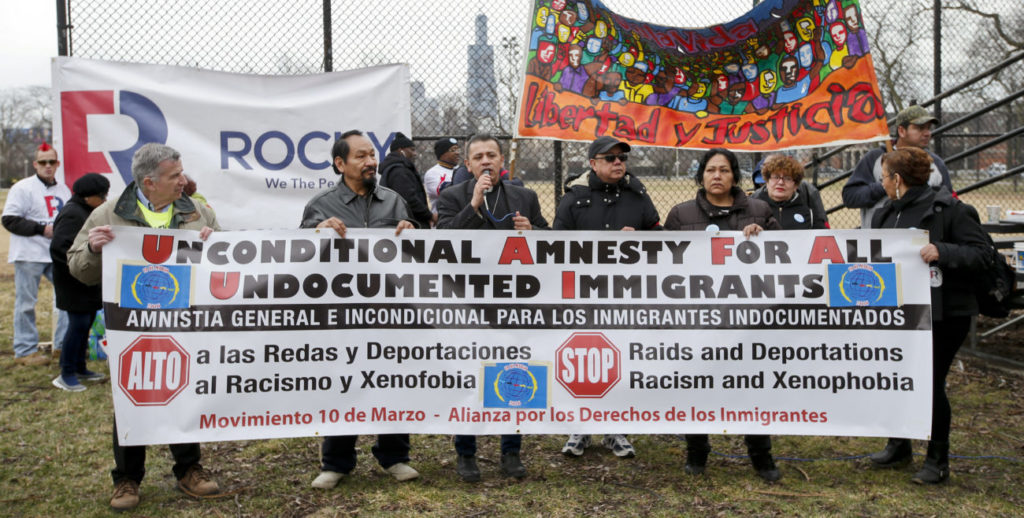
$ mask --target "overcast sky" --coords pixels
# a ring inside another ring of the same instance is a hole
[[[34,85],[50,86],[50,58],[57,55],[56,16],[55,2],[50,0],[0,0],[0,88]],[[717,10],[723,17],[718,20],[692,19],[675,21],[681,25],[692,25],[725,21],[741,14],[751,6],[750,0],[720,0]],[[627,0],[604,0],[607,6],[627,16],[636,16],[640,13],[630,12],[634,2]],[[671,25],[673,20],[658,20],[658,22]]]
[[[56,18],[56,2],[49,0],[0,0],[0,88],[7,88],[17,86],[40,85],[48,86],[50,82],[50,57],[57,55]]]

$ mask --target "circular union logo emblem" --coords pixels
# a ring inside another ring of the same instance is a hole
[[[538,389],[538,382],[534,375],[522,364],[510,364],[505,366],[495,379],[494,384],[494,390],[498,397],[510,406],[520,406],[531,401],[535,396]]]
[[[869,265],[863,264],[857,264],[849,267],[843,274],[840,284],[840,290],[842,295],[848,302],[852,302],[859,306],[867,306],[880,300],[885,290],[885,283],[883,277]]]
[[[139,304],[151,309],[159,309],[173,302],[178,295],[180,290],[179,282],[169,269],[159,265],[152,265],[145,268],[135,276],[131,284],[131,291],[134,298]]]

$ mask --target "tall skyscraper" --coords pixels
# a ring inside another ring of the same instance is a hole
[[[494,56],[493,47],[487,43],[487,17],[483,14],[479,14],[476,19],[475,28],[475,43],[468,46],[468,73],[467,90],[469,122],[473,130],[480,131],[493,131],[496,127],[496,121],[499,109],[497,95],[497,89],[494,71]]]

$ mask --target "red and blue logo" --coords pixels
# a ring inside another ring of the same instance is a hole
[[[64,156],[63,163],[65,181],[69,186],[86,173],[113,173],[115,169],[127,185],[132,182],[131,165],[133,154],[144,144],[153,142],[166,144],[168,134],[167,121],[159,107],[150,99],[138,93],[125,90],[95,90],[91,91],[61,91],[61,106],[63,149]],[[89,139],[88,116],[93,115],[117,115],[124,115],[133,119],[138,127],[138,139],[131,147],[121,150],[89,151]],[[118,95],[118,113],[114,110],[115,94]]]

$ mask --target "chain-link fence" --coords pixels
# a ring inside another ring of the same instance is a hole
[[[226,0],[205,3],[194,0],[142,0],[130,3],[107,0],[67,0],[67,54],[87,58],[192,66],[234,72],[270,74],[299,74],[400,62],[410,64],[413,139],[418,143],[420,172],[435,164],[432,141],[442,136],[464,137],[482,128],[506,137],[512,130],[532,1],[485,3],[469,0],[368,2],[312,1],[285,2]],[[922,102],[1013,54],[1024,52],[1024,7],[1019,0],[956,0],[943,2],[938,19],[934,9],[939,0],[861,0],[864,24],[872,38],[872,55],[890,115],[914,100]],[[585,170],[586,144],[525,139],[516,145],[514,173],[540,194],[545,215],[551,220],[564,177]],[[673,205],[693,197],[696,186],[692,178],[700,152],[657,148],[635,148],[629,170],[644,179],[663,217]],[[714,3],[606,0],[606,6],[622,15],[672,26],[702,26],[729,21],[750,9],[751,0],[725,0]],[[1021,104],[1013,99],[967,123],[936,134],[935,149],[942,157],[952,157],[1016,129],[1024,119]],[[945,124],[1014,94],[1024,86],[1020,61],[932,105]],[[982,151],[948,161],[957,189],[1016,167],[1022,162],[1022,137],[1014,136]],[[970,192],[964,199],[980,207],[1024,208],[1016,176]],[[808,172],[807,179],[821,184],[853,168],[867,147],[859,145],[834,154]],[[845,208],[830,215],[834,229],[858,226],[858,213]],[[841,180],[821,191],[827,208],[841,205]],[[748,188],[757,154],[740,155]],[[797,153],[805,162],[831,151],[825,148]]]

